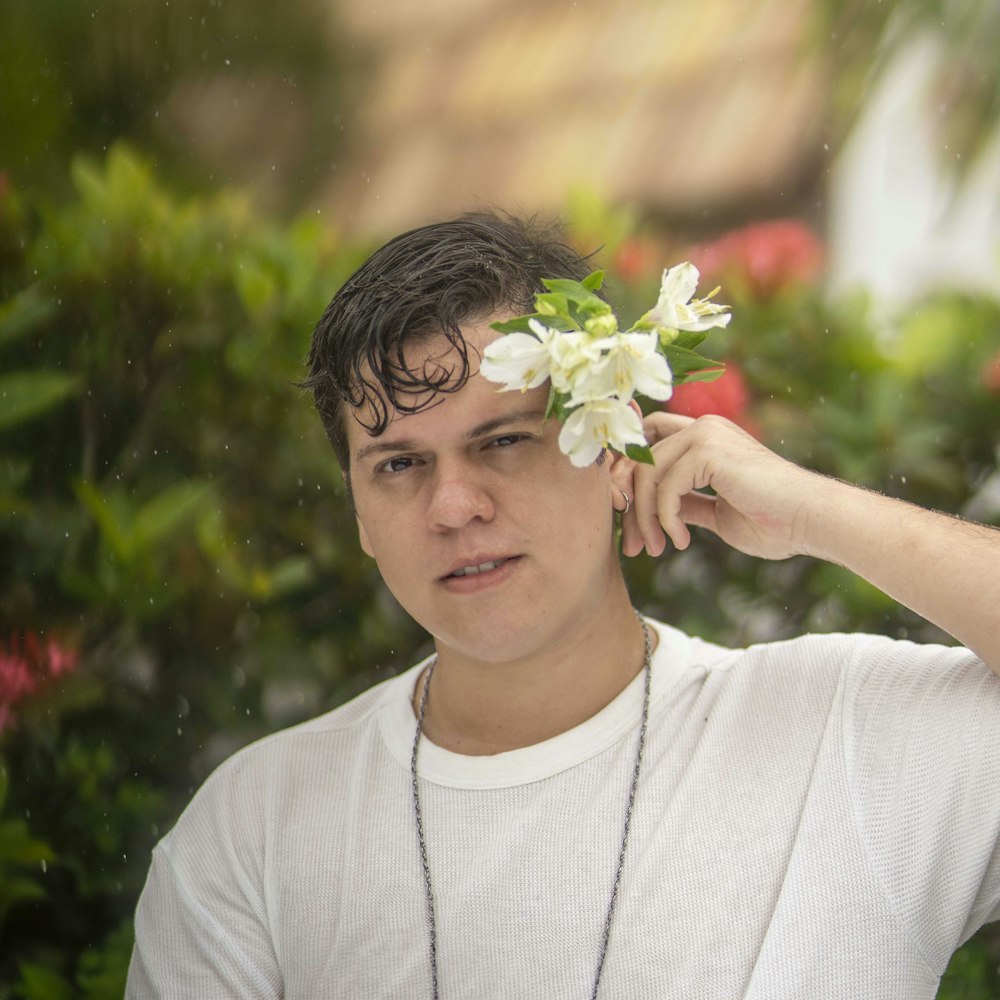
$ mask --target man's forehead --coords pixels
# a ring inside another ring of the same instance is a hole
[[[348,435],[354,450],[372,441],[376,441],[392,431],[398,430],[399,422],[414,413],[423,413],[441,404],[448,393],[437,391],[425,391],[420,393],[408,394],[405,403],[407,409],[401,410],[379,393],[376,401],[367,397],[361,406],[351,406],[346,404]],[[384,425],[376,416],[383,413],[385,417]]]
[[[385,425],[386,429],[409,414],[423,412],[440,404],[450,394],[458,391],[479,368],[479,353],[470,349],[461,350],[438,334],[432,343],[405,350],[401,365],[394,365],[391,371],[392,383],[394,394],[390,397],[380,378],[366,365],[362,367],[363,382],[358,386],[361,406],[346,406],[353,422],[365,436],[374,436],[368,428]]]
[[[492,322],[510,317],[509,310],[462,326],[460,330],[447,334],[436,330],[413,335],[402,346],[402,356],[397,360],[383,357],[380,373],[375,373],[367,362],[361,366],[361,382],[358,386],[359,407],[344,403],[348,436],[353,451],[382,436],[407,416],[428,411],[443,403],[450,395],[462,390],[469,380],[477,375],[483,349],[500,334],[490,328]],[[383,383],[387,380],[391,382],[394,398],[390,398]]]

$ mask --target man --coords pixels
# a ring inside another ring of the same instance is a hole
[[[345,476],[362,543],[396,598],[434,638],[436,656],[341,708],[238,753],[212,776],[157,851],[139,909],[129,997],[439,997],[930,998],[953,951],[979,926],[1000,914],[1000,533],[879,496],[792,466],[722,418],[648,417],[652,467],[610,452],[578,469],[558,449],[559,422],[543,419],[548,387],[502,393],[478,372],[493,320],[529,311],[542,277],[583,278],[586,264],[551,235],[514,221],[478,216],[405,233],[375,253],[335,296],[313,335],[309,382]],[[803,553],[843,564],[948,631],[967,648],[915,645],[872,636],[815,636],[742,650],[726,650],[634,614],[615,549],[616,510],[626,556],[689,545],[689,524],[710,528],[736,548],[768,559]]]

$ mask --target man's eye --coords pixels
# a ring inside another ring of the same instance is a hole
[[[389,459],[379,465],[378,472],[399,473],[405,471],[411,467],[414,463],[412,458],[400,456]]]
[[[502,448],[506,448],[524,439],[527,435],[519,434],[507,434],[496,438],[492,439],[490,443],[491,447]]]

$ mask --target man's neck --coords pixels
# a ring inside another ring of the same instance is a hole
[[[624,588],[584,621],[575,622],[553,647],[513,661],[500,663],[475,661],[441,647],[429,691],[423,730],[428,739],[447,750],[468,755],[494,754],[540,743],[580,725],[610,703],[642,669],[644,662],[644,635]],[[426,672],[415,685],[414,708],[418,709]]]

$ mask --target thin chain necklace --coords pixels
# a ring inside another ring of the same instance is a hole
[[[637,612],[644,636],[645,645],[644,662],[644,691],[640,730],[624,822],[624,828],[610,900],[605,920],[602,941],[590,1000],[596,1000],[609,944],[611,930],[626,854],[647,729],[651,680],[652,636],[649,628]],[[418,785],[417,768],[418,748],[422,732],[430,683],[436,663],[436,658],[428,667],[421,694],[411,760],[411,780],[413,801],[423,874],[429,931],[431,980],[433,1000],[439,1000],[436,921],[434,899]]]

